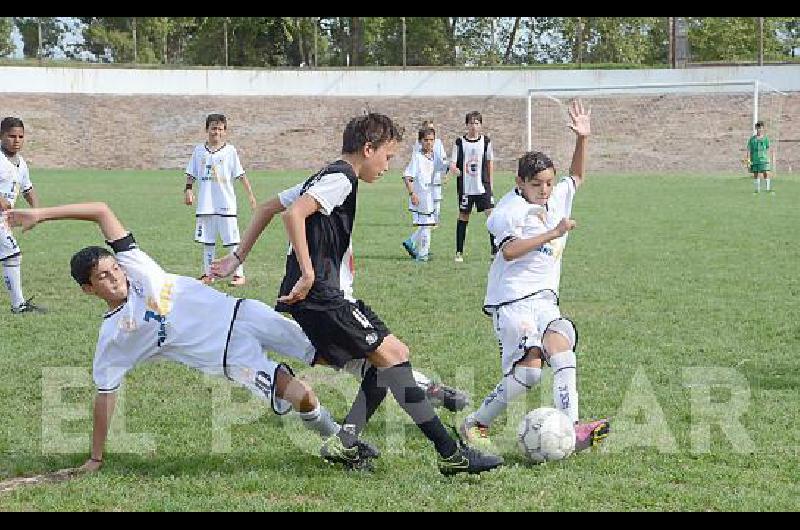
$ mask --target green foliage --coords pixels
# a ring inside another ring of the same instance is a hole
[[[6,56],[14,51],[14,45],[12,41],[11,34],[14,26],[12,17],[0,17],[0,57]]]

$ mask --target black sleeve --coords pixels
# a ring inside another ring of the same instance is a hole
[[[123,252],[138,248],[138,246],[132,233],[129,233],[125,236],[117,240],[113,241],[105,241],[112,249],[116,253]]]

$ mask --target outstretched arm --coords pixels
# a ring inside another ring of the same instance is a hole
[[[235,255],[233,253],[220,259],[216,260],[212,263],[211,270],[212,275],[218,277],[225,277],[230,275],[244,261],[254,245],[264,230],[270,223],[275,215],[280,213],[285,210],[277,196],[255,207],[254,214],[240,242]]]
[[[57,220],[82,220],[96,222],[107,241],[116,241],[126,236],[128,232],[117,218],[113,212],[105,203],[99,202],[89,203],[73,204],[42,208],[33,208],[25,210],[9,210],[8,215],[8,222],[10,226],[21,226],[25,232],[42,222]]]
[[[571,122],[569,126],[576,134],[576,142],[569,174],[574,177],[576,188],[580,186],[585,178],[586,150],[587,141],[588,137],[591,133],[590,126],[590,120],[591,110],[585,111],[581,100],[574,100],[571,105],[569,111]]]

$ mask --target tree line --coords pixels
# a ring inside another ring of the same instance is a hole
[[[23,54],[26,58],[69,58],[95,62],[256,67],[338,66],[435,66],[448,67],[549,64],[554,63],[609,63],[639,65],[661,65],[669,63],[671,17],[73,17],[0,17],[0,58],[13,52],[12,32],[16,26],[24,41]],[[754,61],[761,45],[765,61],[791,60],[800,46],[800,17],[684,17],[691,61]]]

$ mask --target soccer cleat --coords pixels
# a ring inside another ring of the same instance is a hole
[[[489,427],[481,424],[477,422],[472,414],[467,416],[459,427],[459,434],[462,439],[480,449],[490,453],[498,452],[497,448],[494,444],[489,436]]]
[[[575,452],[582,451],[594,446],[608,436],[610,429],[610,422],[606,419],[592,421],[585,423],[579,423],[575,425],[575,433],[576,439],[575,448]]]
[[[354,445],[358,448],[360,457],[362,458],[369,459],[379,458],[381,455],[380,451],[374,446],[365,440],[357,439]]]
[[[464,409],[469,402],[469,398],[465,392],[461,390],[441,384],[435,383],[431,383],[426,390],[426,396],[432,405],[437,407],[442,406],[446,409],[452,412],[457,412]]]
[[[458,263],[462,263],[464,261],[463,256],[461,252],[457,252],[455,256],[454,261]]]
[[[32,298],[25,301],[17,307],[12,307],[11,310],[12,314],[33,313],[42,314],[46,314],[47,310],[43,307],[38,306],[32,303]]]
[[[234,275],[231,280],[230,283],[231,286],[244,286],[246,282],[246,280],[244,276],[238,276]]]
[[[430,261],[430,254],[422,256],[417,256],[415,259],[416,262],[426,262]]]
[[[358,443],[349,448],[344,446],[338,435],[332,435],[325,439],[321,448],[320,453],[323,459],[334,464],[342,464],[348,470],[359,470],[372,471],[373,467],[371,461],[373,458],[366,456],[367,446],[363,441],[361,446]],[[370,449],[377,451],[375,448]]]
[[[214,282],[214,278],[213,277],[206,274],[203,274],[197,279],[206,285],[210,285]]]
[[[418,258],[415,247],[411,239],[412,238],[409,238],[404,241],[403,241],[402,245],[407,252],[410,256],[411,258],[416,259]]]
[[[440,456],[438,462],[439,471],[444,475],[449,476],[462,473],[476,474],[496,468],[504,464],[503,458],[495,455],[485,454],[474,448],[459,441],[457,451],[451,456],[446,458]]]

